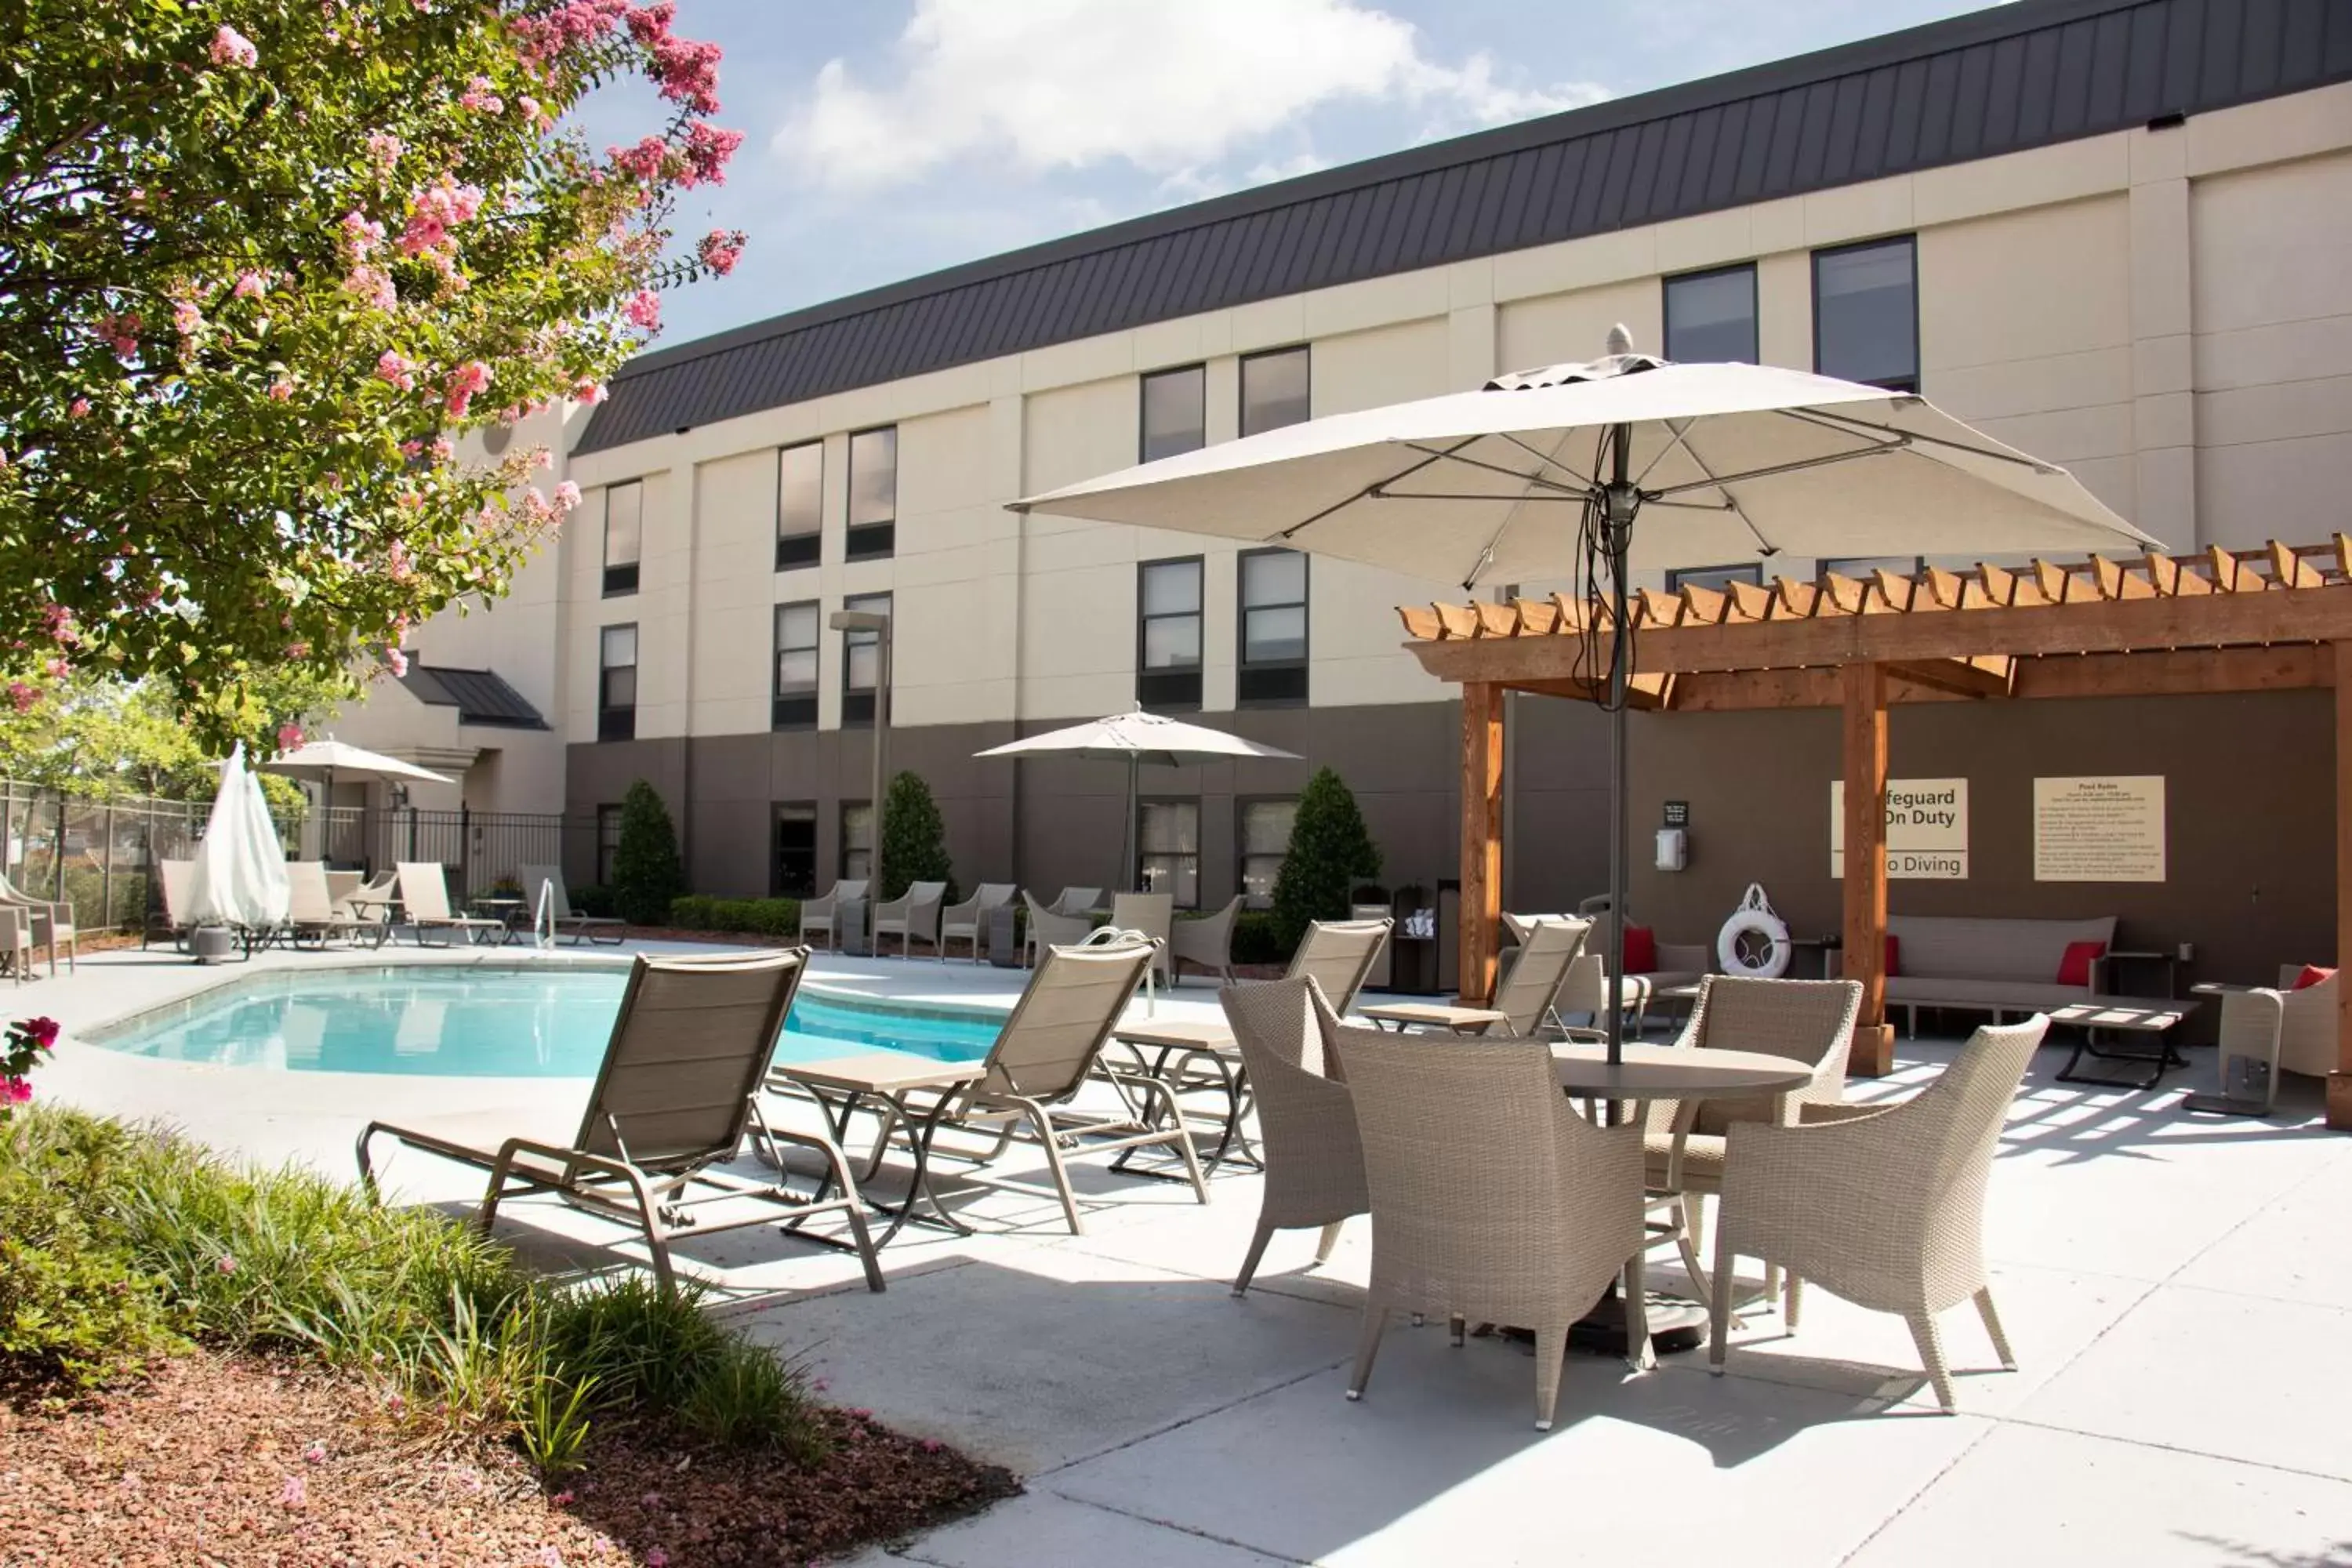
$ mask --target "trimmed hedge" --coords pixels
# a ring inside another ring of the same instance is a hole
[[[568,889],[572,906],[577,913],[597,917],[611,917],[616,915],[615,900],[613,890],[605,886],[591,884]]]
[[[1272,910],[1244,910],[1237,912],[1231,942],[1231,957],[1236,964],[1287,963],[1291,951],[1283,944],[1277,918]]]
[[[677,929],[731,932],[744,932],[782,937],[796,936],[800,931],[800,904],[798,900],[780,898],[742,900],[688,895],[672,900],[668,924]]]

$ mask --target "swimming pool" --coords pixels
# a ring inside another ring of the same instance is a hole
[[[448,1077],[593,1078],[598,1068],[627,979],[626,971],[405,967],[270,973],[230,984],[81,1037],[110,1049],[163,1059],[284,1070]],[[897,1003],[811,989],[798,994],[775,1059],[811,1060],[882,1047],[949,1061],[982,1058],[993,1042],[1003,1015],[984,1009]]]

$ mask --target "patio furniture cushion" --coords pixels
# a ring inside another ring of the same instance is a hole
[[[2336,969],[2309,964],[2305,964],[2296,976],[2291,989],[2301,990],[2318,984],[2336,974]]]
[[[2083,1002],[2092,994],[2089,986],[2062,985],[2053,981],[2032,982],[2014,980],[1907,975],[1888,979],[1885,991],[1887,1004],[1909,1005],[1944,1005],[2018,1012],[2044,1011]]]
[[[1624,931],[1622,961],[1625,973],[1632,974],[1648,973],[1657,967],[1657,953],[1654,931],[1650,928],[1628,924]]]
[[[2106,942],[2095,941],[2069,942],[2061,957],[2055,977],[2059,984],[2091,986],[2093,966],[2106,952]]]
[[[1901,974],[1901,943],[1899,936],[1890,933],[1885,937],[1883,972],[1885,977],[1893,978]]]
[[[2116,922],[2113,916],[2085,920],[1895,915],[1887,920],[1887,933],[1899,939],[1904,977],[2015,981],[2047,984],[2053,983],[2067,944],[2089,940],[2112,947]]]

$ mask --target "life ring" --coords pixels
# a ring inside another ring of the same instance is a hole
[[[1772,910],[1760,884],[1750,884],[1741,902],[1719,931],[1716,952],[1722,973],[1758,978],[1778,978],[1786,973],[1792,958],[1789,928]]]

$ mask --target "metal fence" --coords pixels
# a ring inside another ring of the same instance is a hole
[[[160,900],[152,869],[158,861],[191,857],[205,830],[211,803],[137,797],[96,801],[0,779],[0,872],[28,894],[72,901],[79,930],[141,929]],[[463,898],[488,891],[530,864],[593,866],[594,824],[553,815],[387,807],[338,807],[324,811],[272,814],[289,858],[323,860],[331,866],[377,873],[402,860],[436,862],[446,868],[453,896]]]

